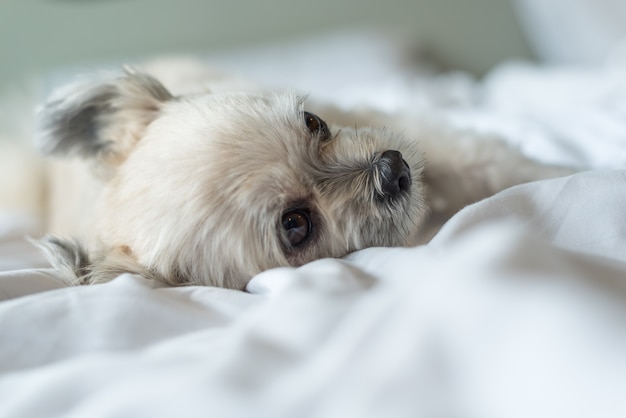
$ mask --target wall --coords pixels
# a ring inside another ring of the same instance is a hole
[[[376,25],[400,31],[429,44],[432,50],[448,65],[480,74],[501,60],[511,57],[530,57],[530,52],[521,34],[510,0],[319,0],[311,1],[277,0],[260,1],[252,0],[73,0],[1,0],[0,5],[0,88],[22,77],[64,65],[169,52],[204,51],[314,34],[345,27]]]

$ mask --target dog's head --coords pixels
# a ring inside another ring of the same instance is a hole
[[[340,128],[327,125],[320,117],[304,110],[303,102],[291,93],[262,96],[239,93],[203,94],[175,97],[152,76],[130,72],[110,82],[82,83],[58,91],[40,111],[43,151],[53,154],[73,154],[92,161],[106,181],[98,205],[96,229],[106,251],[125,255],[125,266],[134,265],[171,284],[193,283],[243,288],[251,277],[264,270],[280,266],[295,266],[324,257],[339,257],[364,247],[404,245],[423,217],[425,209],[421,179],[422,159],[415,144],[383,128]]]

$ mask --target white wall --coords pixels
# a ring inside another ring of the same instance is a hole
[[[499,61],[509,57],[530,57],[530,52],[522,36],[509,0],[316,0],[312,1],[276,0],[0,0],[0,89],[23,76],[70,64],[134,57],[164,52],[202,51],[303,36],[345,27],[371,25],[394,28],[426,42],[446,64],[480,74]]]

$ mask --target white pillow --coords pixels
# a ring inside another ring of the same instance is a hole
[[[527,36],[539,57],[549,63],[562,64],[595,65],[614,59],[615,54],[620,54],[619,49],[623,50],[626,43],[626,2],[618,0],[515,0],[521,22]]]

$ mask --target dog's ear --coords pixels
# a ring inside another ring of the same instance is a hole
[[[129,248],[124,246],[91,252],[80,240],[73,238],[61,238],[53,236],[45,236],[39,241],[31,240],[33,244],[40,248],[55,270],[54,275],[68,285],[76,285],[95,284],[107,282],[124,273],[128,273],[140,275],[145,278],[173,285],[179,285],[185,282],[181,279],[169,280],[138,264]]]
[[[174,98],[163,85],[152,76],[126,69],[124,75],[105,81],[81,81],[55,91],[50,98],[38,111],[39,133],[39,146],[44,153],[55,155],[77,155],[83,158],[93,158],[108,164],[115,164],[122,161],[141,137],[146,127],[157,117],[162,105]]]

